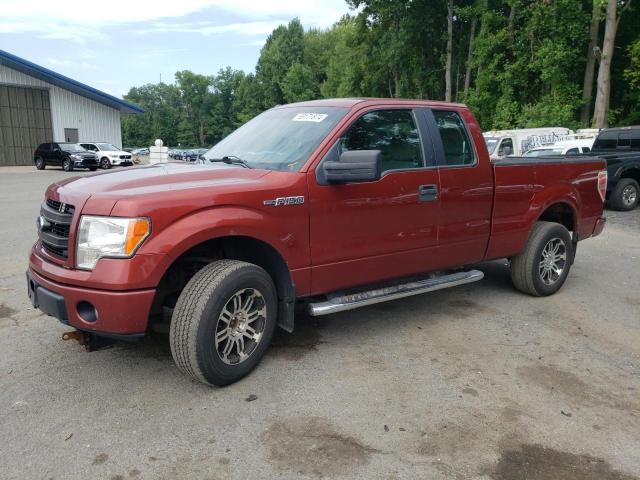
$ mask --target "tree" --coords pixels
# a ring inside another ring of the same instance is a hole
[[[598,44],[599,34],[599,28],[601,19],[602,7],[601,0],[593,0],[593,5],[589,33],[589,43],[587,49],[586,64],[583,83],[581,116],[580,119],[582,127],[588,127],[590,119],[590,109],[592,100],[593,86],[596,58],[596,48]]]
[[[452,98],[452,57],[453,53],[452,49],[453,39],[453,0],[447,0],[447,36],[446,59],[446,65],[445,80],[446,84],[445,97],[445,101],[450,102]]]
[[[624,11],[629,8],[632,0],[624,0],[621,7],[618,6],[618,0],[608,0],[606,14],[605,30],[601,57],[598,71],[597,88],[597,94],[594,109],[593,126],[597,128],[604,128],[608,126],[608,116],[610,104],[611,84],[611,64],[614,51],[616,35],[620,19]]]
[[[204,146],[207,133],[206,127],[207,123],[207,118],[210,114],[213,105],[213,101],[209,90],[213,83],[213,77],[196,74],[190,71],[186,70],[185,71],[177,72],[175,76],[182,100],[182,117],[179,126],[179,135],[182,142],[193,145],[194,141],[200,146]]]

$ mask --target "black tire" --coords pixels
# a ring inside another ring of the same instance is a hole
[[[89,169],[91,172],[95,172],[96,171],[98,167],[89,167]]]
[[[111,168],[112,166],[110,161],[108,158],[104,157],[105,158],[102,158],[100,162],[100,166],[101,168],[106,170]]]
[[[617,184],[613,191],[612,191],[609,199],[611,208],[620,211],[629,211],[634,209],[637,207],[640,200],[640,186],[638,182],[631,178],[622,178]]]
[[[42,157],[37,157],[35,160],[35,165],[38,170],[44,170],[46,167],[46,163]]]
[[[73,171],[73,165],[72,161],[68,158],[67,158],[63,160],[62,165],[63,170],[68,172]]]
[[[522,292],[535,296],[548,296],[558,291],[564,283],[569,273],[573,257],[573,245],[570,233],[564,226],[557,223],[540,221],[535,224],[529,236],[525,249],[518,255],[511,259],[511,278],[515,287]],[[556,253],[550,255],[555,245],[559,246]],[[554,259],[559,258],[556,263],[551,264],[550,256]],[[559,275],[554,267],[561,268]],[[550,244],[550,251],[545,250]],[[564,254],[564,262],[560,257]]]
[[[170,328],[170,346],[175,363],[183,372],[197,380],[209,385],[224,386],[239,380],[253,370],[259,362],[270,344],[277,321],[277,294],[272,280],[265,270],[253,264],[235,260],[218,260],[204,267],[193,276],[181,293],[173,313]],[[251,305],[257,308],[255,320],[243,322],[231,314],[235,306],[234,299],[238,297],[238,306],[246,304],[242,294],[253,297]],[[249,324],[258,338],[255,342],[245,330]],[[242,348],[247,357],[240,356],[240,344],[238,338],[242,338]],[[225,355],[226,347],[233,342],[232,350]],[[243,333],[237,334],[239,328]]]

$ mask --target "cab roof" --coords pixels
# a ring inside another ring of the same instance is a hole
[[[357,106],[359,108],[374,105],[383,105],[387,106],[400,105],[421,105],[427,107],[446,107],[467,108],[466,105],[462,104],[439,101],[427,100],[401,99],[396,98],[336,98],[332,99],[326,99],[306,101],[277,106],[276,108],[305,107],[330,107],[353,108]]]

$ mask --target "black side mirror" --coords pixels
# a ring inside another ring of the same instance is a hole
[[[325,180],[329,183],[343,183],[366,182],[374,181],[379,179],[381,175],[382,161],[382,155],[380,150],[355,150],[345,152],[340,155],[339,161],[327,161],[323,162],[322,167],[324,171]]]

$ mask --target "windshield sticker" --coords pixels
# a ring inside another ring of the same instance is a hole
[[[327,114],[311,113],[299,113],[294,117],[292,121],[303,122],[314,122],[318,123],[323,121],[328,115]]]

